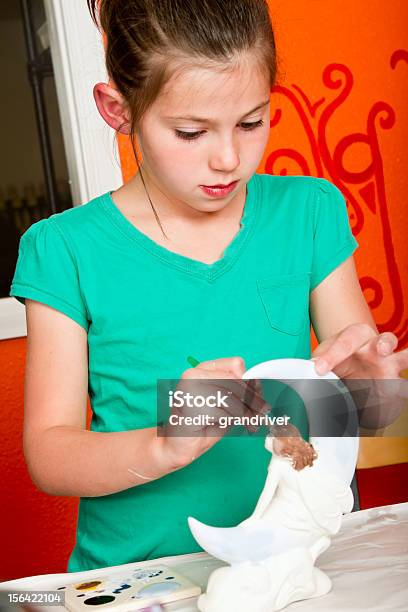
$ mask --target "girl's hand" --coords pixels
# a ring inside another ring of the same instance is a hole
[[[206,398],[210,395],[217,395],[217,392],[227,399],[216,407],[195,407],[184,404],[181,408],[172,408],[171,415],[175,415],[180,425],[166,425],[163,429],[163,449],[170,462],[178,468],[188,464],[208,450],[222,438],[231,426],[220,426],[220,417],[233,417],[252,416],[256,414],[266,414],[271,408],[260,395],[261,390],[258,381],[243,381],[242,377],[246,368],[243,360],[239,357],[232,357],[203,362],[196,367],[188,369],[184,372],[176,390]],[[183,424],[186,417],[193,417],[198,415],[208,417],[208,423]],[[220,383],[212,382],[220,379]]]
[[[376,397],[374,403],[376,410],[365,416],[363,426],[368,427],[380,428],[390,424],[397,418],[406,405],[406,400],[408,396],[408,381],[400,376],[401,372],[408,368],[408,349],[394,353],[398,343],[397,337],[391,331],[379,334],[368,324],[358,323],[350,325],[338,333],[322,342],[313,353],[316,372],[321,375],[325,374],[331,370],[348,385],[351,391],[354,389],[350,379],[370,379],[371,395]]]

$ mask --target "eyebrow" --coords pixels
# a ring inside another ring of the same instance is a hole
[[[216,124],[217,122],[211,119],[206,118],[202,118],[190,115],[184,116],[165,116],[164,119],[175,120],[186,120],[199,123],[203,123]],[[244,118],[269,104],[270,100],[267,100],[246,113],[243,117]]]

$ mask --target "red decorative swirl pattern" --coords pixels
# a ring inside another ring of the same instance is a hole
[[[335,94],[312,102],[297,84],[290,87],[278,85],[271,92],[276,95],[272,96],[271,131],[278,128],[286,113],[295,111],[310,148],[306,155],[294,148],[277,148],[270,153],[265,162],[265,173],[285,175],[289,173],[288,164],[295,164],[299,169],[298,174],[325,177],[336,185],[342,192],[346,200],[351,227],[355,236],[364,236],[366,222],[375,223],[376,238],[383,245],[384,267],[387,277],[387,286],[371,274],[360,275],[360,284],[375,318],[379,331],[391,331],[397,335],[400,349],[408,344],[408,319],[405,313],[403,288],[394,246],[384,176],[383,159],[379,144],[378,130],[392,130],[396,121],[396,114],[388,102],[378,101],[367,111],[366,133],[357,132],[345,135],[331,149],[328,143],[328,134],[331,122],[339,110],[348,100],[353,89],[353,76],[351,70],[343,64],[332,63],[323,70],[323,84],[327,90],[332,90]],[[356,144],[362,147],[370,162],[362,169],[352,171],[346,168],[345,157]],[[390,64],[393,71],[402,62],[408,63],[408,51],[400,49],[392,54]],[[384,320],[380,320],[378,309],[383,305],[385,294],[392,303]]]

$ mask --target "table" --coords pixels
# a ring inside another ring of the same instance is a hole
[[[284,608],[289,612],[345,612],[408,612],[408,502],[355,512],[344,516],[341,530],[332,540],[332,546],[318,558],[316,565],[328,574],[333,584],[332,591],[323,597],[294,603]],[[225,564],[204,552],[169,557],[121,566],[124,570],[138,566],[148,567],[162,562],[176,569],[200,585],[205,590],[209,575],[215,569]],[[1,583],[0,590],[53,590],[62,585],[90,579],[100,574],[101,569],[83,572],[34,576]],[[179,602],[165,605],[165,611],[197,612],[196,599],[192,598]],[[40,611],[45,612],[63,612],[65,608],[58,606],[41,606]],[[118,566],[108,568],[107,573],[112,573],[118,570]]]

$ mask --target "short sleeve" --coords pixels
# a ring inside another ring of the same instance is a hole
[[[88,332],[89,326],[86,310],[80,287],[77,265],[71,249],[60,228],[50,218],[41,220],[30,226],[22,236],[20,240],[17,264],[11,286],[10,295],[25,305],[26,298],[38,301],[51,307],[63,313],[75,321]]]
[[[325,179],[315,179],[316,183],[314,198],[314,206],[313,215],[314,219],[313,254],[310,288],[312,290],[329,275],[332,271],[353,254],[358,246],[358,242],[353,235],[350,227],[346,203],[341,191],[333,184]]]

